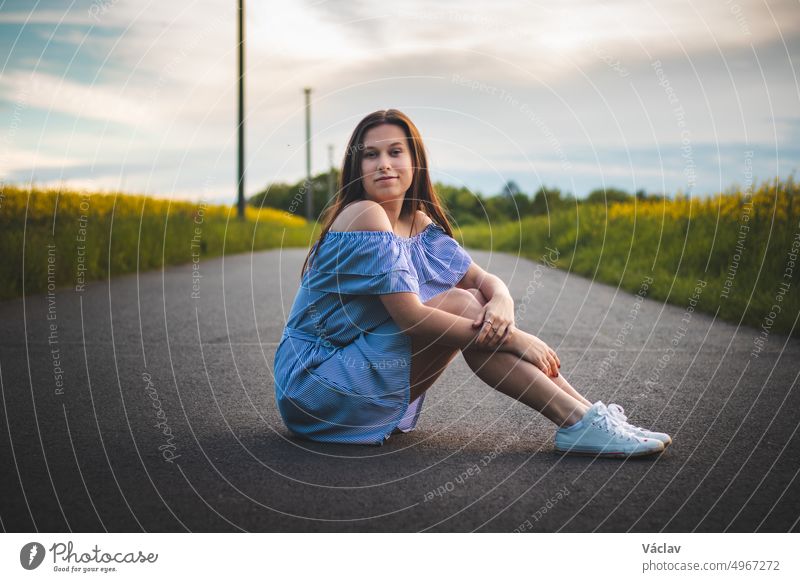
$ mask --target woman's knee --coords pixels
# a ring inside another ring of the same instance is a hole
[[[465,290],[474,295],[476,299],[477,299],[481,306],[485,305],[488,301],[481,291],[477,288],[470,288]]]
[[[467,290],[455,287],[447,291],[438,295],[425,304],[467,318],[477,317],[485,303],[485,299],[479,289],[471,289]]]

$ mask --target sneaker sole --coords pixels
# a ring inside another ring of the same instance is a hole
[[[614,451],[612,452],[605,452],[589,451],[577,449],[562,449],[554,448],[555,451],[563,455],[588,456],[592,457],[611,458],[622,459],[620,458],[641,457],[662,453],[664,449],[648,451],[641,451],[630,453]]]

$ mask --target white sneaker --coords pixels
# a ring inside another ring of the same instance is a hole
[[[626,424],[633,433],[640,437],[658,440],[662,442],[666,448],[673,441],[668,434],[664,433],[651,431],[644,428],[635,426],[627,422],[627,417],[624,413],[623,407],[614,403],[609,403],[607,407],[612,416],[616,418],[619,421]]]
[[[560,428],[555,434],[555,450],[566,453],[621,458],[654,454],[664,451],[664,444],[659,440],[640,437],[634,434],[623,424],[616,419],[602,402],[598,401],[592,405],[580,421],[570,427]]]

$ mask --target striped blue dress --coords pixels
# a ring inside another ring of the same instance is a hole
[[[402,332],[384,307],[378,295],[399,292],[414,292],[424,302],[451,288],[463,278],[472,261],[468,253],[435,222],[408,239],[386,231],[328,231],[317,254],[304,274],[275,354],[274,373],[277,407],[289,431],[299,437],[323,442],[382,445],[393,433],[413,431],[419,418],[425,394],[410,403],[411,338]]]

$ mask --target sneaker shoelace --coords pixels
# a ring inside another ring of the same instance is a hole
[[[621,423],[627,424],[632,429],[641,431],[646,430],[641,427],[635,426],[627,422],[627,417],[624,413],[624,408],[618,404],[612,403],[608,405],[607,404],[607,408],[612,417],[613,417]]]
[[[629,439],[634,436],[626,425],[619,421],[619,420],[607,406],[601,406],[597,412],[597,422],[603,429]]]

